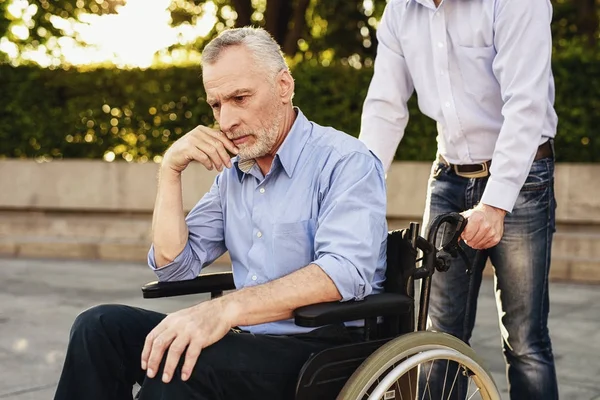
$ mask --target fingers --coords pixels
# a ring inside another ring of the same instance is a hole
[[[196,340],[192,339],[189,344],[186,352],[185,359],[182,369],[181,380],[185,381],[189,378],[193,370],[202,349],[202,345]]]
[[[491,226],[489,226],[486,222],[482,222],[479,227],[477,233],[469,240],[465,242],[474,249],[478,250],[483,249],[482,244],[486,243],[490,241]]]
[[[189,149],[189,155],[191,159],[196,161],[203,165],[203,166],[209,170],[212,170],[214,166],[215,167],[212,161],[208,155],[200,149],[195,146],[193,146],[193,147]]]
[[[221,142],[215,139],[213,139],[209,138],[203,138],[195,147],[202,152],[207,155],[211,162],[218,171],[222,171],[224,166],[231,167],[231,162],[229,156],[225,150]]]
[[[148,366],[148,361],[153,345],[154,341],[166,328],[163,321],[152,330],[146,337],[142,351],[141,358],[141,366],[143,370],[146,370]]]
[[[501,220],[499,224],[497,221],[489,221],[482,212],[477,211],[467,215],[468,223],[463,232],[461,237],[469,247],[478,250],[488,249],[498,244],[502,238],[503,232],[503,224]]]
[[[226,149],[233,154],[238,154],[239,150],[235,145],[224,133],[220,131],[211,130],[207,132],[212,136],[219,140]]]
[[[205,154],[209,158],[211,163],[217,170],[222,171],[224,165],[231,169],[231,159],[225,148],[230,150],[232,153],[237,154],[238,150],[228,138],[223,134],[219,132],[211,130],[205,127],[199,126],[196,131],[196,135],[192,135],[194,141],[194,145],[197,149]]]
[[[183,334],[179,334],[173,341],[170,346],[168,350],[166,359],[163,371],[162,380],[165,383],[169,383],[171,379],[182,355],[188,345],[190,338],[188,335]]]
[[[222,142],[217,139],[215,139],[213,143],[213,145],[217,152],[219,157],[228,168],[231,168],[231,159],[228,153],[227,152],[225,147]]]
[[[175,332],[171,330],[165,330],[160,334],[153,340],[151,341],[150,352],[147,361],[147,373],[148,377],[153,378],[158,370],[162,359],[166,350],[172,343],[176,336]]]
[[[471,248],[471,242],[477,237],[479,230],[481,226],[481,220],[471,215],[467,217],[468,222],[464,230],[461,235],[461,237]]]

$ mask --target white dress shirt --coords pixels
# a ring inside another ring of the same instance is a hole
[[[549,0],[445,0],[436,8],[432,0],[391,0],[387,5],[377,31],[378,45],[373,76],[363,110],[360,138],[382,161],[387,171],[409,120],[407,102],[416,90],[420,110],[438,123],[438,152],[449,162],[455,164],[473,164],[492,160],[491,174],[482,198],[483,203],[510,211],[527,176],[538,146],[556,135],[557,117],[554,108],[554,83],[551,67],[552,41],[550,27],[552,8]]]

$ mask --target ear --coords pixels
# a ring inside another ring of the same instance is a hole
[[[279,97],[283,104],[287,104],[291,102],[293,95],[295,87],[295,83],[289,71],[286,69],[279,72],[276,78],[276,85],[278,92]]]

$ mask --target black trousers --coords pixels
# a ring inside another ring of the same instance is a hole
[[[165,384],[161,381],[162,367],[153,379],[147,377],[141,367],[141,354],[146,336],[166,315],[160,313],[121,305],[100,305],[87,310],[78,316],[72,327],[65,362],[54,400],[120,400],[131,399],[134,383],[141,385],[139,400],[167,400],[190,399],[207,400],[254,399],[261,400],[294,399],[295,385],[301,368],[310,355],[329,347],[355,342],[358,338],[341,326],[327,326],[305,334],[289,336],[255,335],[245,332],[231,332],[218,342],[203,350],[188,381],[181,381],[181,361],[170,383]]]

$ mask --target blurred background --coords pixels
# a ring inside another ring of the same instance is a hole
[[[144,162],[157,160],[171,142],[197,124],[212,124],[212,117],[206,104],[199,74],[199,58],[203,45],[221,30],[231,26],[260,25],[269,30],[281,45],[292,67],[297,84],[296,103],[316,122],[332,125],[354,135],[358,133],[361,107],[372,72],[373,59],[377,43],[375,31],[386,0],[206,0],[0,0],[0,90],[2,106],[0,113],[0,157],[57,158],[92,158],[113,161]],[[599,2],[595,0],[555,0],[553,21],[554,51],[553,67],[556,78],[556,107],[561,121],[557,140],[558,162],[597,162],[600,158],[600,141],[593,136],[600,123],[600,99]],[[407,136],[397,155],[400,160],[431,160],[435,146],[435,124],[418,114],[413,100]]]
[[[104,302],[118,302],[166,311],[178,309],[198,299],[140,300],[139,286],[154,278],[145,263],[150,240],[150,225],[155,196],[157,168],[168,145],[199,124],[213,125],[212,114],[204,99],[199,62],[203,45],[225,28],[252,24],[265,27],[281,45],[296,81],[295,102],[311,120],[323,125],[330,125],[356,136],[360,128],[360,114],[372,72],[377,42],[375,33],[387,0],[0,0],[0,332],[0,399],[52,399],[72,321],[85,307]],[[556,177],[557,227],[552,253],[551,288],[551,328],[555,345],[562,399],[599,399],[600,309],[600,89],[600,0],[553,0],[553,68],[556,85],[556,109],[559,116]],[[388,177],[388,218],[390,229],[405,227],[409,222],[422,220],[427,179],[435,153],[435,123],[419,113],[415,95],[410,101],[410,123]],[[492,268],[487,268],[473,346],[487,360],[505,394],[506,388],[491,276]],[[184,206],[188,211],[212,184],[215,174],[192,165],[184,174]],[[229,268],[227,254],[213,268]]]

